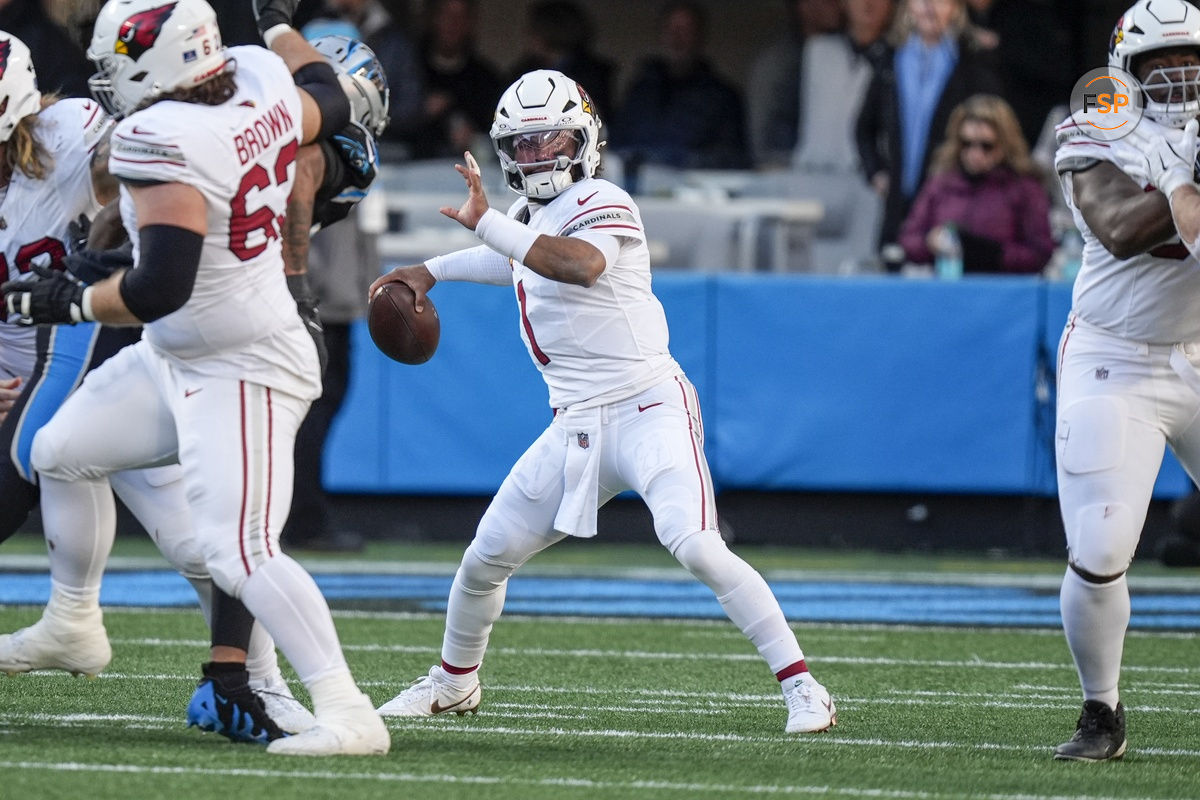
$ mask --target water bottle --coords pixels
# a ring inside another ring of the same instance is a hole
[[[956,225],[948,222],[944,227],[944,233],[942,239],[942,245],[935,259],[935,273],[938,278],[944,280],[957,280],[963,276],[963,267],[962,248]]]
[[[1076,228],[1072,227],[1064,232],[1060,245],[1061,253],[1060,279],[1065,282],[1072,283],[1078,273],[1081,266],[1084,244],[1082,236]]]

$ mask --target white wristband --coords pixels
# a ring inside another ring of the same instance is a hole
[[[82,296],[81,310],[83,321],[94,321],[95,318],[92,306],[92,300],[94,287],[89,286],[84,289]]]
[[[280,36],[290,31],[296,31],[291,25],[284,23],[280,23],[266,30],[262,35],[263,40],[266,46],[270,48],[275,40]]]
[[[446,260],[444,256],[435,256],[423,262],[427,269],[435,280],[439,282],[445,280],[445,273],[443,265]]]
[[[529,251],[540,234],[532,230],[527,226],[506,216],[495,209],[489,209],[480,219],[475,229],[476,236],[484,243],[497,252],[522,264]]]

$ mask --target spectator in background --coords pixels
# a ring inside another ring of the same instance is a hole
[[[894,13],[893,0],[843,0],[847,24],[842,32],[808,38],[804,46],[801,73],[799,135],[793,162],[795,167],[807,171],[858,172],[859,158],[854,142],[855,128],[863,102],[873,75],[891,60],[893,52],[885,37]]]
[[[1050,0],[968,0],[969,17],[972,23],[995,37],[998,71],[1003,80],[1003,96],[1014,109],[1026,141],[1035,143],[1054,104],[1066,102],[1075,80],[1086,70],[1076,63],[1072,28],[1080,11]]]
[[[705,56],[707,18],[702,7],[686,0],[667,3],[660,12],[662,55],[643,61],[613,122],[612,144],[615,150],[625,157],[633,171],[642,162],[685,168],[744,168],[749,166],[748,149],[744,129],[742,100],[737,90],[717,74]]]
[[[863,171],[874,189],[886,200],[879,238],[881,246],[894,242],[928,167],[932,152],[939,145],[951,111],[974,93],[1000,94],[1000,84],[991,51],[982,50],[968,30],[964,0],[904,0],[892,36],[896,55],[872,79],[857,123],[856,138]]]
[[[975,95],[952,112],[943,141],[933,156],[930,177],[920,190],[913,207],[900,232],[900,242],[910,263],[932,263],[949,239],[947,225],[956,227],[967,265],[970,271],[1037,274],[1047,265],[1054,248],[1049,219],[1049,197],[1033,163],[1013,109],[1003,99],[990,95]]]
[[[494,112],[494,100],[505,88],[498,71],[476,52],[477,0],[433,0],[426,32],[420,47],[420,57],[425,87],[424,116],[413,141],[413,158],[458,157],[479,137],[487,135]]]
[[[423,118],[424,90],[416,46],[399,21],[377,0],[326,0],[324,10],[303,28],[304,37],[311,39],[324,35],[342,35],[364,41],[376,54],[388,78],[391,94],[390,112],[391,121],[379,141],[381,162],[385,163],[408,159],[411,155],[411,141]],[[331,20],[352,24],[353,30],[332,25]]]
[[[90,97],[87,82],[95,70],[82,48],[67,31],[52,20],[40,0],[0,0],[0,29],[15,36],[25,43],[30,49],[40,91],[45,94],[58,94],[71,97]]]
[[[513,80],[529,72],[541,69],[550,69],[562,72],[586,88],[602,114],[612,113],[614,98],[614,67],[612,63],[592,53],[591,46],[596,37],[594,25],[589,15],[576,3],[569,0],[542,0],[529,4],[526,15],[526,51],[511,71]]]
[[[837,33],[842,27],[842,3],[837,0],[785,0],[783,7],[787,21],[787,33],[760,53],[752,65],[746,94],[747,124],[755,165],[761,167],[777,167],[787,165],[796,146],[801,114],[796,101],[801,92],[803,44],[809,36]]]

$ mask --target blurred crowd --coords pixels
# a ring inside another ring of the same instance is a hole
[[[496,64],[483,55],[480,13],[490,0],[323,0],[302,3],[298,19],[310,36],[336,32],[363,39],[380,55],[391,85],[391,118],[381,149],[384,163],[459,156],[468,147],[484,153],[495,100],[511,79],[533,68],[554,68],[574,77],[590,92],[605,122],[609,153],[619,159],[627,188],[636,189],[639,171],[645,164],[692,170],[749,170],[853,181],[873,188],[881,208],[875,252],[886,269],[933,262],[951,243],[962,248],[977,271],[1036,273],[1044,271],[1066,230],[1053,208],[1060,199],[1048,165],[1054,149],[1048,133],[1064,110],[1072,86],[1086,68],[1104,64],[1102,33],[1110,30],[1124,6],[1103,0],[758,0],[777,8],[779,24],[766,33],[745,76],[722,74],[711,55],[723,46],[721,32],[712,29],[712,5],[690,0],[666,0],[656,7],[656,47],[632,57],[598,34],[593,16],[601,7],[581,0],[532,0],[521,7],[523,40],[511,46],[513,63]],[[82,52],[97,0],[0,0],[0,26],[29,41],[44,88],[71,94],[85,92],[90,67]],[[258,41],[247,0],[213,0],[228,44]]]

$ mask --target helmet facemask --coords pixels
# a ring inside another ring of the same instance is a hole
[[[508,184],[519,193],[535,199],[549,199],[560,193],[575,181],[577,166],[582,168],[585,139],[584,132],[579,129],[554,128],[538,131],[527,131],[499,137],[495,141],[496,150]]]
[[[1155,69],[1139,82],[1143,93],[1143,114],[1157,123],[1174,128],[1182,128],[1193,118],[1200,116],[1200,65],[1165,67]]]

